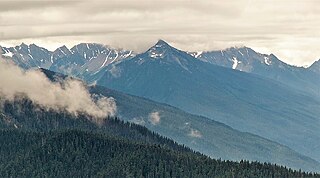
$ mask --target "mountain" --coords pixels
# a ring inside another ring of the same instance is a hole
[[[320,164],[311,158],[302,155],[294,151],[287,147],[277,143],[246,132],[240,132],[230,127],[218,122],[203,117],[190,114],[168,105],[158,103],[142,98],[129,95],[99,86],[93,86],[88,88],[91,93],[115,98],[117,105],[117,114],[123,120],[142,125],[155,132],[172,139],[177,142],[209,156],[213,158],[219,158],[239,161],[243,159],[275,163],[293,168],[314,171],[320,170]],[[96,130],[116,136],[149,143],[154,143],[154,136],[145,136],[135,132],[125,130],[133,125],[119,128],[114,126],[114,122],[108,122],[104,127],[98,127],[84,116],[80,115],[77,119],[66,113],[57,113],[40,107],[27,100],[17,100],[14,102],[7,102],[3,104],[3,110],[0,111],[0,124],[1,128],[6,128],[19,129],[31,131],[44,131],[70,128],[75,129]],[[57,77],[66,77],[47,70],[42,71],[51,79],[57,79]],[[144,128],[134,126],[143,133]],[[162,145],[170,145],[170,141]]]
[[[259,138],[253,135],[246,133],[242,133],[218,122],[199,116],[189,114],[171,106],[165,105],[148,100],[101,87],[99,86],[94,86],[90,88],[91,92],[99,95],[110,96],[116,99],[117,102],[118,114],[122,119],[139,124],[143,125],[152,130],[165,136],[173,139],[182,144],[186,145],[191,148],[216,158],[239,160],[243,159],[267,161],[288,165],[288,162],[283,163],[283,155],[292,154],[292,152],[282,146],[277,146],[269,140]],[[154,122],[154,115],[159,117],[159,122]],[[295,157],[290,164],[295,161]],[[280,150],[287,150],[283,152]]]
[[[39,68],[41,67],[46,68],[50,67],[53,62],[52,60],[51,62],[51,52],[44,48],[38,46],[34,44],[28,45],[27,45],[23,43],[21,45],[14,47],[7,48],[5,47],[0,47],[0,53],[2,50],[2,56],[9,60],[13,60],[16,64],[25,69],[34,68]]]
[[[239,163],[228,161],[214,160],[202,155],[191,152],[183,152],[165,148],[159,145],[154,145],[138,143],[103,134],[78,130],[53,131],[41,133],[39,132],[25,132],[14,130],[0,130],[0,174],[4,177],[123,177],[206,177],[311,177],[320,177],[320,175],[302,172],[271,164],[243,161]]]
[[[147,98],[158,102],[165,103],[179,108],[190,113],[204,116],[226,124],[238,130],[253,133],[288,146],[299,152],[320,161],[320,143],[317,141],[320,140],[320,99],[290,87],[284,84],[258,75],[247,73],[210,64],[196,59],[187,53],[174,48],[169,45],[165,42],[160,40],[156,45],[152,47],[144,53],[138,55],[134,58],[110,65],[93,76],[91,81],[103,86],[130,94]]]
[[[101,71],[105,67],[112,63],[115,63],[127,59],[133,58],[136,54],[132,51],[114,48],[100,44],[92,43],[83,43],[76,45],[70,49],[65,46],[61,46],[52,52],[45,49],[34,44],[28,45],[22,43],[21,45],[9,48],[1,47],[3,57],[9,60],[13,57],[13,61],[24,69],[35,68],[46,68],[57,72],[75,76],[87,80],[95,80],[92,76]],[[310,93],[319,97],[320,95],[319,89],[320,79],[318,70],[311,67],[307,68],[292,66],[285,63],[280,60],[273,54],[268,55],[259,53],[247,47],[233,47],[225,50],[196,52],[189,52],[189,54],[202,61],[221,66],[249,73],[260,75],[283,83],[297,89]],[[113,68],[114,73],[118,73]]]
[[[317,61],[316,61],[309,67],[311,71],[312,70],[314,72],[319,74],[320,76],[320,60],[319,60]]]
[[[259,53],[247,47],[243,47],[237,48],[233,47],[225,50],[214,51],[210,51],[197,53],[189,53],[198,59],[206,62],[217,65],[249,73],[257,74],[283,83],[292,87],[300,90],[309,92],[318,96],[320,96],[319,90],[320,82],[320,76],[319,72],[315,73],[312,67],[308,68],[298,67],[289,65],[279,60],[276,56],[272,54],[268,55]]]
[[[72,55],[74,53],[64,45],[58,48],[54,51],[52,52],[52,56],[51,58],[55,61],[66,56]],[[53,61],[52,63],[54,63]]]
[[[290,67],[294,70],[294,66],[291,66],[279,60],[275,55],[271,54],[270,55],[262,54],[256,52],[250,48],[246,47],[233,47],[225,50],[213,51],[207,51],[195,53],[189,53],[196,58],[201,60],[207,62],[217,65],[242,71],[250,73],[266,72],[267,70],[284,69],[289,69]]]
[[[14,47],[7,48],[5,47],[0,47],[0,53],[2,50],[2,57],[8,60],[12,60],[16,64],[25,69],[36,68],[43,68],[50,69],[54,71],[62,73],[75,75],[81,77],[97,72],[104,67],[112,63],[135,56],[135,52],[122,49],[111,48],[112,47],[94,43],[83,43],[76,45],[70,49],[65,46],[61,46],[54,51],[53,52],[46,49],[38,46],[34,44],[28,45],[22,43],[21,45]]]
[[[82,43],[75,46],[70,50],[71,54],[64,53],[66,55],[61,56],[57,62],[53,64],[50,68],[50,70],[66,74],[80,77],[84,77],[87,75],[98,72],[102,68],[114,62],[125,59],[133,57],[135,54],[131,51],[121,49],[117,49],[99,44],[91,43]]]
[[[80,44],[70,49],[63,46],[52,52],[48,51],[49,56],[45,61],[41,59],[41,55],[31,54],[32,58],[27,58],[22,54],[32,46],[23,44],[14,48],[2,48],[3,57],[10,61],[13,56],[13,61],[25,69],[42,66],[41,60],[49,64],[47,68],[84,79],[92,83],[97,82],[102,85],[107,86],[125,92],[173,105],[192,113],[205,116],[224,123],[242,131],[254,133],[286,145],[319,161],[318,143],[319,137],[319,120],[319,101],[318,96],[308,96],[309,94],[301,92],[308,88],[311,93],[315,94],[319,93],[318,76],[313,74],[317,67],[311,67],[303,72],[295,67],[286,65],[279,60],[273,55],[261,55],[248,48],[235,48],[230,51],[229,59],[232,53],[244,54],[248,49],[248,56],[235,58],[249,66],[254,62],[253,68],[261,68],[261,74],[249,71],[255,75],[249,74],[208,64],[210,63],[209,59],[202,62],[184,52],[171,47],[161,39],[157,44],[146,52],[136,56],[130,51],[124,52],[122,56],[118,50],[112,52],[102,49],[110,47],[97,44],[87,43]],[[154,111],[148,111],[143,121],[139,118],[127,118],[141,124],[149,122],[149,115]],[[231,64],[235,69],[239,68],[240,64],[232,62],[225,66],[230,68]],[[198,130],[189,129],[189,134],[194,136],[199,135]],[[273,72],[267,72],[271,66],[276,66]],[[194,55],[200,59],[205,52]],[[236,153],[229,158],[238,159],[239,157]],[[226,50],[219,53],[226,55]],[[40,47],[39,52],[46,50]],[[303,84],[300,75],[304,77]],[[279,72],[279,68],[286,68]],[[268,77],[270,73],[275,76]],[[278,75],[281,80],[276,80]],[[105,57],[95,57],[100,55]],[[287,71],[291,71],[289,76]],[[269,131],[274,128],[274,132]],[[299,79],[295,80],[296,75]],[[262,58],[255,60],[260,56]],[[281,81],[281,84],[275,81]],[[266,158],[265,154],[262,158]],[[271,61],[266,60],[265,57]]]

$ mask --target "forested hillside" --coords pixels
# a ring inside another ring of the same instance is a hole
[[[159,145],[143,144],[135,143],[125,139],[121,139],[102,134],[77,130],[73,130],[42,132],[30,132],[15,130],[0,130],[0,173],[1,177],[151,177],[256,177],[320,177],[320,175],[309,174],[266,163],[262,164],[256,162],[250,163],[246,161],[242,161],[239,163],[228,161],[214,160],[202,155],[191,152],[183,152],[165,148]]]
[[[28,100],[20,98],[12,102],[4,101],[0,117],[0,177],[320,177],[320,175],[306,173],[267,163],[250,162],[246,161],[236,162],[212,159],[175,142],[150,131],[146,127],[122,121],[116,118],[106,118],[103,124],[99,125],[91,121],[89,116],[82,114],[75,116],[63,111],[57,112],[44,109]]]
[[[150,144],[158,144],[171,149],[187,152],[191,152],[191,149],[184,146],[179,145],[172,140],[159,135],[159,134],[149,131],[146,127],[131,123],[122,121],[116,117],[106,118],[102,124],[98,125],[91,121],[90,122],[90,117],[84,114],[82,115],[75,116],[67,112],[56,112],[51,110],[47,110],[33,103],[27,99],[18,99],[13,102],[8,102],[10,101],[3,102],[3,107],[2,112],[0,109],[0,129],[16,129],[26,131],[45,132],[57,130],[74,129],[86,131],[93,131],[100,133],[107,134],[118,138],[130,140],[134,142]]]

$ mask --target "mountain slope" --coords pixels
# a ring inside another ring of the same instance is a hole
[[[196,58],[209,63],[237,70],[260,75],[283,83],[297,89],[308,92],[320,96],[319,90],[320,84],[320,73],[315,73],[312,67],[307,68],[292,66],[285,63],[280,60],[273,54],[267,55],[258,53],[250,48],[246,47],[242,47],[240,48],[229,48],[225,50],[215,51],[210,51],[199,53],[190,53]]]
[[[316,97],[312,97],[278,82],[255,75],[221,67],[203,62],[196,59],[184,52],[173,48],[163,41],[159,41],[156,45],[143,54],[138,55],[132,59],[123,61],[107,67],[105,70],[98,73],[91,78],[100,85],[134,95],[148,98],[160,102],[172,105],[191,113],[205,116],[221,122],[239,130],[253,133],[286,145],[293,149],[320,161],[320,143],[317,141],[320,140],[320,99]]]

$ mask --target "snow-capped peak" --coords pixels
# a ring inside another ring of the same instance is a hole
[[[162,40],[159,40],[156,44],[147,51],[149,56],[152,58],[163,58],[165,54],[169,49],[170,51],[171,46],[169,44]]]
[[[161,40],[157,40],[159,41],[155,44],[155,47],[159,47],[170,46],[168,43],[163,40],[159,39]]]

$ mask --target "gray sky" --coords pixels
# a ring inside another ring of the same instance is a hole
[[[320,58],[320,0],[113,0],[99,1],[95,0],[71,1],[27,1],[8,1],[0,0],[0,45],[7,46],[17,45],[23,43],[34,43],[52,50],[64,44],[70,47],[79,42],[96,42],[141,52],[151,46],[159,39],[163,39],[176,47],[184,50],[193,51],[222,49],[233,46],[247,46],[263,53],[273,53],[287,63],[297,65],[307,65]]]

